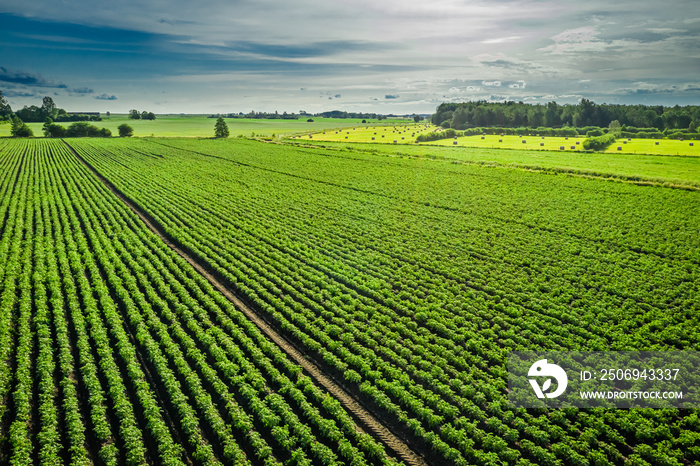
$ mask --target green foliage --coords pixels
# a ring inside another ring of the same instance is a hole
[[[0,89],[0,120],[5,120],[10,119],[13,113],[12,109],[7,100],[3,95]]]
[[[616,139],[614,134],[605,134],[605,135],[594,137],[589,137],[582,143],[584,150],[602,151],[612,144]]]
[[[33,132],[26,123],[24,123],[18,116],[12,117],[11,133],[12,137],[33,137]]]
[[[142,117],[141,113],[139,113],[139,111],[135,109],[133,109],[129,111],[129,118],[133,120],[140,120]]]
[[[45,137],[52,138],[56,138],[65,137],[67,133],[66,134],[66,130],[63,126],[53,123],[52,119],[47,117],[44,123],[43,128],[43,132]]]
[[[453,128],[460,130],[472,127],[492,126],[507,127],[541,126],[552,127],[568,126],[581,127],[592,126],[606,128],[614,121],[623,126],[652,127],[659,130],[666,128],[675,129],[687,129],[700,121],[700,106],[670,107],[638,105],[597,104],[587,99],[583,99],[577,104],[559,105],[552,101],[544,105],[510,101],[502,102],[479,101],[459,103],[444,103],[439,105],[432,117],[432,123],[441,126],[447,120]]]
[[[227,125],[223,118],[219,117],[215,124],[214,130],[216,138],[225,138],[229,137],[229,130]]]
[[[422,142],[426,142],[438,140],[443,139],[455,138],[458,134],[454,129],[450,128],[443,131],[434,132],[419,134],[415,141]]]
[[[97,127],[86,122],[75,122],[70,125],[67,129],[65,135],[67,137],[111,137],[111,130],[104,128],[101,129]]]
[[[133,136],[134,132],[133,128],[129,125],[125,123],[119,125],[118,129],[119,137],[129,137]]]
[[[357,384],[363,402],[404,426],[406,434],[427,445],[439,464],[618,464],[635,453],[650,463],[666,459],[661,453],[690,464],[697,460],[694,412],[608,412],[511,410],[507,404],[507,353],[516,349],[603,350],[607,349],[694,348],[700,341],[698,316],[688,311],[700,304],[695,288],[682,278],[698,274],[700,213],[695,193],[518,170],[504,164],[498,169],[467,162],[463,153],[447,158],[427,147],[387,146],[374,154],[357,149],[348,154],[345,142],[335,149],[286,147],[243,140],[215,141],[177,139],[164,141],[78,141],[78,151],[138,204],[146,207],[176,240],[224,277],[258,309],[342,383]],[[313,450],[313,457],[342,462],[350,455],[342,438],[332,449]],[[281,445],[291,444],[280,413],[276,433]],[[564,160],[586,157],[586,162],[609,158],[584,152]],[[306,394],[309,380],[299,376],[294,388]],[[313,429],[331,437],[332,425],[323,423]],[[274,425],[275,418],[261,415],[256,425]],[[276,396],[267,394],[271,411],[278,413]],[[334,411],[333,404],[321,402],[323,412]],[[637,329],[642,315],[649,331]],[[205,335],[216,330],[213,324],[202,330]],[[148,189],[156,183],[168,190]],[[668,206],[659,217],[659,204]],[[316,418],[311,410],[304,419]]]

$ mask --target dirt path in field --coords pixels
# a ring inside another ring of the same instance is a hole
[[[199,262],[192,256],[170,240],[162,227],[148,214],[143,211],[108,180],[101,175],[65,141],[63,141],[69,149],[105,186],[137,215],[151,231],[173,250],[188,262],[220,292],[250,319],[261,331],[284,351],[289,357],[303,368],[309,376],[336,398],[362,427],[357,426],[360,431],[367,431],[382,442],[397,458],[412,466],[428,466],[425,458],[412,450],[404,441],[393,433],[381,422],[366,409],[349,393],[335,382],[332,377],[325,375],[317,365],[310,361],[288,340],[279,333],[262,318],[255,310],[244,302],[209,271],[206,265]]]

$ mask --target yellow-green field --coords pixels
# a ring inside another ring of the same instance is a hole
[[[89,122],[100,128],[104,127],[110,130],[114,136],[118,135],[118,126],[125,122],[134,127],[134,137],[213,137],[215,120],[204,115],[157,115],[156,120],[130,120],[126,114],[113,114],[108,118],[104,116],[102,121]],[[242,136],[248,137],[252,135],[269,137],[285,134],[291,134],[322,131],[331,128],[355,127],[361,124],[361,119],[339,119],[310,117],[315,121],[307,122],[308,117],[301,117],[297,120],[267,119],[225,119],[229,128],[231,137]],[[43,137],[42,129],[43,123],[27,123],[36,137]],[[379,122],[373,121],[375,125],[391,125],[403,123],[407,120],[393,119]],[[10,137],[10,124],[0,124],[0,137]],[[71,122],[60,122],[61,126],[68,127]]]
[[[626,153],[639,154],[662,155],[675,155],[700,156],[700,141],[685,141],[665,139],[619,139],[604,152],[611,153]]]
[[[483,136],[473,136],[459,137],[456,139],[445,139],[422,144],[449,146],[456,146],[482,148],[496,148],[511,149],[534,150],[548,150],[583,151],[582,145],[585,137],[550,137],[506,135],[502,136],[498,135],[485,135]]]
[[[416,144],[416,138],[421,134],[443,130],[430,124],[417,124],[411,123],[386,126],[368,125],[349,126],[343,129],[337,128],[330,130],[297,134],[294,139],[330,142],[400,144]],[[475,135],[424,142],[417,144],[457,147],[490,148],[507,149],[582,152],[584,137],[552,137],[505,135]],[[618,139],[605,152],[627,154],[673,155],[700,156],[700,141],[637,139],[626,140]]]
[[[326,129],[318,132],[312,132],[296,135],[296,139],[313,139],[321,141],[336,142],[382,142],[413,143],[418,135],[435,131],[439,129],[432,125],[421,123],[419,124],[403,122],[396,122],[386,119],[387,123],[381,122],[381,124],[365,124],[350,126],[343,128]]]

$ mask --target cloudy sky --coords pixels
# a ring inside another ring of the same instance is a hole
[[[200,113],[264,111],[313,112],[336,109],[386,113],[430,113],[443,101],[492,100],[574,103],[584,97],[598,102],[679,105],[700,104],[700,9],[696,0],[636,1],[585,0],[568,1],[378,0],[202,0],[119,0],[33,0],[26,2],[0,1],[0,89],[15,108],[39,103],[45,94],[66,110],[125,112],[134,107],[160,113]]]

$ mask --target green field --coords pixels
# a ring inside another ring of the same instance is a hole
[[[166,138],[0,140],[0,216],[4,219],[0,249],[0,464],[318,464],[389,465],[405,458],[396,444],[361,432],[357,412],[347,410],[349,396],[431,465],[695,464],[700,458],[697,410],[529,410],[511,408],[507,399],[507,359],[513,350],[692,350],[700,348],[700,191],[606,181],[605,177],[553,176],[556,170],[531,170],[521,164],[540,160],[551,167],[591,165],[624,179],[628,170],[669,181],[689,170],[685,183],[697,182],[697,158],[459,148],[438,146],[317,142],[308,147],[235,139]],[[347,394],[329,393],[317,375],[294,358],[306,360]],[[251,308],[249,312],[211,284],[216,279]],[[275,340],[262,330],[258,318],[282,336]]]
[[[516,150],[444,146],[426,144],[408,145],[318,142],[302,140],[294,143],[336,150],[385,155],[389,157],[405,157],[440,160],[481,165],[493,165],[508,168],[560,173],[635,182],[684,186],[695,188],[700,187],[700,157],[691,157],[640,155],[617,153],[592,153],[568,151]]]
[[[414,144],[418,135],[443,130],[430,124],[403,123],[405,124],[395,124],[389,127],[378,127],[374,125],[363,125],[346,128],[342,130],[328,130],[307,134],[299,135],[294,139],[303,140],[335,142],[389,144]],[[584,137],[555,137],[504,135],[473,135],[419,143],[423,145],[429,145],[497,149],[512,149],[532,151],[549,151],[582,152]],[[695,141],[636,139],[619,139],[606,150],[607,153],[661,155],[677,155],[700,156],[700,144]]]
[[[607,148],[606,153],[627,153],[640,154],[663,155],[700,156],[700,141],[685,141],[666,139],[636,139],[619,139]]]
[[[216,119],[209,118],[205,115],[157,115],[157,120],[130,120],[126,114],[113,114],[109,117],[103,116],[103,121],[90,123],[100,128],[104,127],[110,130],[114,136],[118,135],[118,126],[123,123],[127,123],[134,128],[134,137],[214,137],[214,126]],[[328,128],[341,128],[359,125],[361,120],[354,119],[312,118],[315,122],[307,122],[308,116],[297,120],[265,119],[226,119],[232,137],[241,136],[249,137],[253,135],[270,137],[276,135],[302,133],[321,131]],[[42,127],[44,123],[28,123],[36,137],[43,136]],[[10,124],[0,124],[0,137],[10,136]],[[382,120],[379,124],[397,124],[405,122],[405,120]],[[65,127],[70,126],[69,122],[59,123]]]

